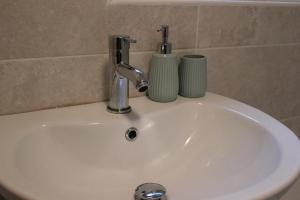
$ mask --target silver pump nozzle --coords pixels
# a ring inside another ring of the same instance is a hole
[[[161,32],[162,32],[162,42],[160,43],[160,47],[159,49],[161,54],[170,54],[172,51],[172,44],[168,42],[169,32],[169,26],[167,25],[161,25],[159,29],[156,31]]]

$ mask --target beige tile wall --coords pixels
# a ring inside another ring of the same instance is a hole
[[[172,27],[172,33],[171,38],[175,49],[190,48],[194,48],[196,45],[197,7],[177,6],[153,6],[149,7],[137,6],[107,7],[104,0],[66,0],[62,1],[58,0],[51,1],[37,0],[16,0],[12,1],[0,1],[0,23],[1,27],[0,32],[0,59],[29,58],[61,56],[87,55],[92,54],[108,53],[107,36],[110,34],[128,34],[140,41],[131,50],[138,51],[152,50],[156,49],[160,36],[156,31],[158,24],[167,23]]]
[[[297,134],[300,139],[300,116],[296,116],[296,117],[287,118],[282,120],[283,123],[290,128],[293,132]]]
[[[266,112],[279,119],[289,118],[300,115],[300,94],[299,90],[300,82],[299,70],[300,56],[300,45],[279,45],[281,46],[241,47],[213,48],[194,50],[177,50],[173,52],[179,55],[197,52],[207,56],[209,65],[208,70],[208,90],[237,99],[256,107]],[[0,93],[5,94],[0,100],[0,113],[5,114],[24,112],[44,108],[78,104],[106,100],[107,96],[108,80],[107,81],[108,57],[107,53],[97,55],[75,56],[49,58],[27,59],[23,59],[0,61]],[[148,66],[151,56],[154,52],[138,52],[131,54],[131,63],[135,65],[142,66],[144,71],[148,72]],[[141,95],[131,88],[131,96],[136,96]],[[281,54],[286,54],[286,58],[282,59]]]
[[[208,57],[208,65],[209,91],[214,92],[237,99],[256,107],[281,120],[300,136],[300,7],[284,6],[172,6],[133,6],[107,7],[104,0],[54,0],[50,1],[36,0],[15,0],[13,1],[0,1],[0,115],[31,111],[48,108],[80,104],[106,100],[108,88],[107,73],[108,51],[107,38],[108,34],[128,34],[137,39],[138,43],[132,46],[131,63],[142,66],[147,73],[152,53],[156,50],[160,37],[156,30],[159,24],[168,23],[171,28],[171,40],[178,56],[189,53],[201,53]],[[131,96],[141,95],[131,88]],[[286,200],[297,200],[292,197],[286,197]]]
[[[142,66],[147,73],[151,54],[155,51],[160,40],[160,34],[156,33],[157,25],[165,23],[169,24],[171,28],[171,39],[176,53],[180,55],[187,53],[200,53],[206,55],[209,60],[209,90],[218,93],[240,100],[256,107],[279,119],[289,119],[296,116],[300,116],[300,95],[298,91],[300,83],[300,7],[284,6],[280,7],[266,6],[133,6],[107,6],[105,0],[89,0],[85,1],[75,0],[55,1],[27,0],[0,1],[0,115],[31,111],[48,108],[86,103],[106,100],[108,87],[107,78],[107,56],[108,51],[107,38],[109,34],[128,34],[137,39],[138,43],[132,46],[131,62]],[[141,95],[131,89],[131,96]]]
[[[199,10],[198,48],[209,47],[239,46],[252,45],[263,45],[300,43],[300,7],[276,7],[234,6],[219,6],[214,7],[208,6],[201,6]]]

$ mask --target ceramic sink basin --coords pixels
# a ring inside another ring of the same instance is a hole
[[[193,99],[179,97],[177,101],[170,103],[155,103],[144,97],[129,99],[133,110],[130,114],[122,115],[111,114],[107,112],[105,103],[99,103],[20,114],[4,116],[0,116],[0,179],[1,191],[8,199],[53,200],[133,200],[134,191],[137,186],[143,183],[152,182],[161,184],[166,187],[169,200],[234,200],[267,199],[273,198],[287,189],[298,176],[300,167],[300,143],[296,136],[286,127],[268,115],[254,108],[234,100],[210,93],[203,98]],[[140,131],[135,141],[126,141],[124,132],[131,127],[135,127]]]

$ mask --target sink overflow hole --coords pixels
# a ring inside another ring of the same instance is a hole
[[[128,129],[125,134],[125,137],[127,141],[133,141],[137,138],[138,134],[138,130],[134,127],[132,127]]]

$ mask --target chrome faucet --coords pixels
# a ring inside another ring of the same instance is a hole
[[[109,102],[107,108],[109,112],[122,114],[123,113],[127,113],[131,111],[131,108],[128,103],[129,89],[129,80],[134,84],[136,88],[139,92],[145,92],[148,88],[148,82],[145,77],[144,72],[138,68],[129,64],[129,53],[130,43],[136,43],[136,41],[131,39],[128,35],[112,35],[109,39],[109,46],[110,72],[110,87]]]

